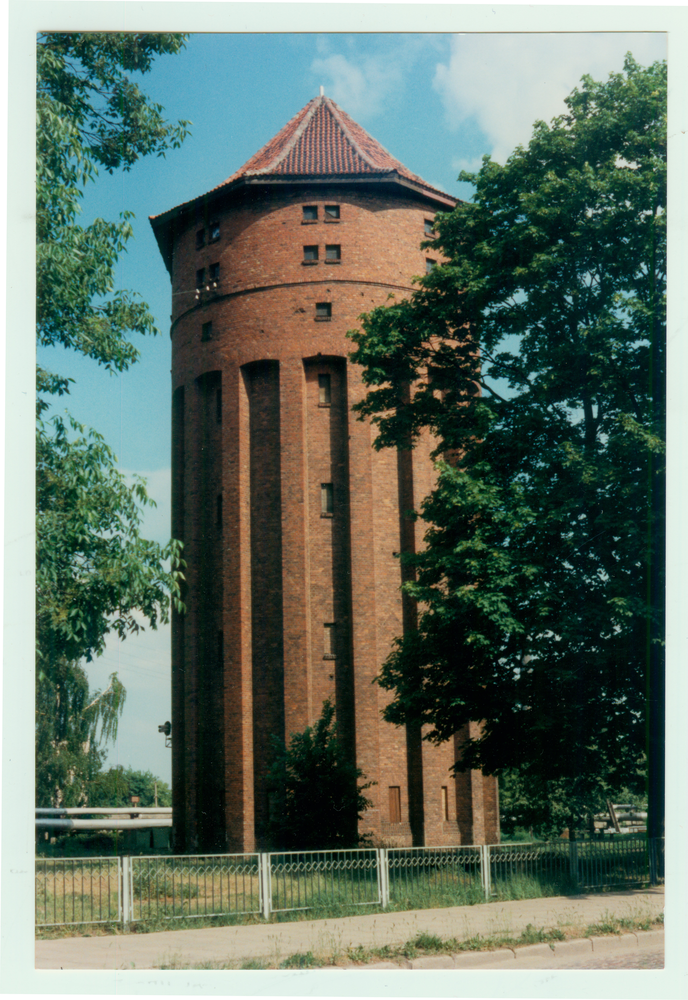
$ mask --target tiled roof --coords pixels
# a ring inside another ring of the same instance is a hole
[[[292,177],[302,179],[312,176],[345,178],[350,177],[398,177],[450,206],[457,201],[454,197],[433,187],[411,172],[374,139],[330,98],[322,95],[313,99],[300,111],[260,150],[224,182],[212,189],[213,192],[221,191],[241,182],[264,177],[278,180]],[[150,219],[153,224],[194,203],[196,198]]]
[[[277,177],[339,175],[375,175],[395,173],[431,191],[436,190],[410,171],[374,139],[330,98],[320,95],[310,102],[269,142],[219,187],[224,187],[243,177],[273,176]]]

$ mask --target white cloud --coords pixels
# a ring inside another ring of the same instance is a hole
[[[390,94],[400,86],[402,73],[401,65],[384,57],[378,58],[371,57],[360,60],[358,65],[338,53],[313,60],[311,69],[322,79],[326,94],[331,97],[354,117],[372,117],[379,114]]]
[[[578,84],[584,73],[602,81],[612,72],[621,70],[625,53],[630,50],[638,62],[645,64],[666,57],[666,36],[662,33],[618,33],[473,34],[452,37],[449,62],[437,64],[434,85],[444,104],[450,127],[457,128],[472,118],[488,138],[490,146],[484,150],[502,164],[518,144],[528,144],[535,120],[548,121],[565,110],[564,99]]]
[[[317,78],[318,83],[324,86],[326,94],[331,97],[354,118],[372,118],[388,109],[390,105],[401,100],[407,75],[422,53],[437,47],[437,37],[432,35],[410,35],[406,36],[376,36],[374,54],[360,51],[360,43],[353,39],[343,39],[336,44],[349,50],[346,55],[331,51],[332,39],[319,37],[315,45],[320,56],[311,63],[311,71]]]

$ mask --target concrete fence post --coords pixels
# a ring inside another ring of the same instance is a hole
[[[127,856],[121,857],[120,878],[120,900],[121,920],[124,928],[130,923],[132,918],[132,909],[131,858]]]
[[[265,920],[269,920],[271,909],[271,874],[270,855],[262,852],[259,856],[259,866],[260,900],[262,916]]]
[[[390,901],[389,882],[388,851],[383,848],[377,850],[377,857],[379,888],[380,901],[383,908],[387,907]]]

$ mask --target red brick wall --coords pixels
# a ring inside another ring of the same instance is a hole
[[[203,223],[192,218],[178,227],[173,266],[173,391],[184,391],[184,411],[175,403],[174,524],[185,540],[189,582],[186,620],[175,622],[173,662],[175,822],[178,847],[206,849],[222,839],[230,849],[249,849],[265,843],[271,734],[283,739],[317,720],[325,697],[335,700],[340,734],[352,757],[374,785],[362,827],[385,843],[457,843],[478,828],[476,793],[448,776],[455,748],[421,743],[420,735],[382,723],[380,712],[391,696],[373,683],[395,637],[415,622],[415,608],[401,600],[399,551],[421,545],[422,528],[402,516],[431,489],[433,474],[427,437],[413,453],[374,452],[372,426],[357,420],[350,408],[365,393],[358,371],[345,360],[352,346],[346,337],[360,313],[412,290],[411,278],[425,271],[424,220],[433,216],[428,206],[393,189],[372,185],[253,189],[204,219],[220,223],[220,240],[196,250],[196,233]],[[196,290],[196,271],[220,263],[218,288]],[[389,787],[401,788],[401,822],[389,822]],[[334,485],[333,516],[322,517],[320,491],[323,483]],[[331,375],[331,405],[319,404],[318,374]],[[219,679],[208,652],[222,633],[223,659]],[[333,659],[324,657],[324,625],[334,624]],[[303,224],[302,205],[319,204],[319,222]],[[324,221],[324,204],[340,204],[340,222]],[[304,266],[303,246],[318,245],[319,262]],[[326,244],[341,246],[341,263],[325,263]],[[316,320],[315,302],[331,302],[331,320]],[[450,818],[442,817],[441,786],[450,786]],[[222,494],[222,530],[214,521],[218,493]],[[213,408],[219,386],[223,397],[221,423]],[[485,807],[496,815],[496,798],[487,796]],[[203,325],[212,321],[212,337],[203,340]]]

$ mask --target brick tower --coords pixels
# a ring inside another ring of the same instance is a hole
[[[187,566],[186,614],[173,621],[172,684],[174,834],[177,851],[252,850],[263,845],[270,807],[266,783],[272,735],[285,739],[316,721],[326,697],[335,702],[340,738],[373,787],[363,825],[381,843],[403,845],[476,843],[498,839],[497,782],[476,772],[451,777],[450,770],[465,734],[438,748],[421,741],[421,732],[384,724],[379,713],[390,696],[373,682],[397,635],[414,622],[415,609],[400,595],[401,573],[398,552],[420,544],[419,528],[404,515],[431,490],[433,473],[428,439],[411,452],[374,451],[371,425],[357,420],[350,409],[364,394],[359,372],[346,358],[352,347],[345,335],[362,312],[412,291],[412,278],[431,266],[433,254],[420,249],[437,210],[451,209],[456,199],[427,185],[388,153],[328,97],[316,97],[236,173],[212,191],[150,220],[172,281],[173,535],[184,541]]]

